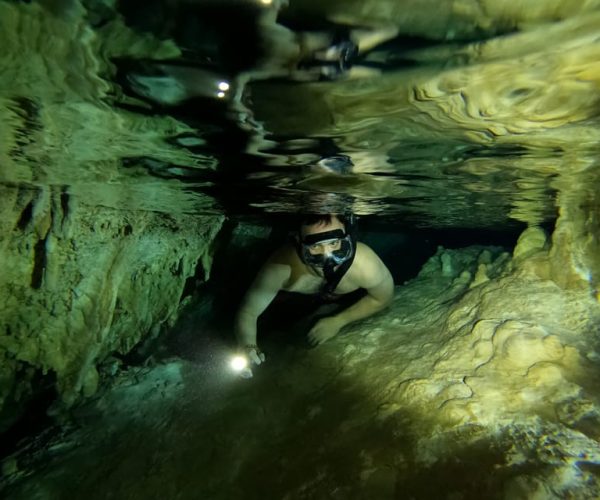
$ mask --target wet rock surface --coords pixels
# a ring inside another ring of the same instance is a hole
[[[394,1],[188,2],[18,2],[0,1],[0,293],[0,428],[8,428],[27,413],[52,414],[46,430],[34,431],[2,461],[2,491],[10,498],[295,498],[585,498],[599,498],[600,417],[598,413],[600,238],[598,144],[600,3],[596,0],[398,2]],[[282,324],[264,342],[269,361],[249,380],[240,380],[228,370],[232,333],[214,318],[231,308],[259,256],[249,241],[266,239],[265,225],[230,231],[228,241],[217,241],[225,216],[291,211],[353,211],[359,215],[384,215],[397,228],[494,229],[526,227],[512,253],[492,246],[438,250],[416,277],[398,288],[390,310],[346,329],[342,335],[313,351],[302,346],[303,326]],[[217,300],[207,287],[216,243],[234,246],[229,255],[247,266],[235,277],[223,262],[213,279],[237,285]],[[352,162],[340,171],[315,168],[324,156],[346,154]],[[173,326],[186,334],[169,358],[160,339]],[[141,363],[128,358],[141,344],[155,340]],[[43,405],[33,409],[25,403],[42,395]],[[193,295],[201,300],[196,310],[185,309]]]
[[[146,336],[156,336],[173,324],[179,312],[188,278],[209,279],[212,259],[212,243],[222,224],[222,217],[200,216],[169,216],[153,213],[83,205],[58,189],[20,190],[1,188],[3,202],[0,244],[0,255],[5,268],[0,279],[0,286],[4,291],[0,300],[1,402],[7,420],[3,426],[5,430],[16,416],[9,411],[35,395],[41,376],[55,386],[58,397],[68,404],[95,392],[99,379],[98,368],[110,354],[125,355]]]
[[[589,293],[559,288],[555,283],[513,267],[511,256],[498,247],[471,247],[460,250],[438,250],[415,279],[398,288],[390,310],[351,326],[331,341],[311,351],[285,339],[293,325],[281,325],[280,337],[264,347],[269,361],[249,380],[238,379],[226,366],[231,351],[226,342],[215,342],[202,360],[165,359],[151,368],[133,368],[119,374],[114,387],[78,409],[73,429],[35,452],[14,457],[17,470],[9,477],[11,498],[67,498],[66,484],[75,485],[79,493],[91,498],[373,498],[596,498],[600,488],[595,471],[600,461],[597,381],[600,355],[589,348],[598,342],[600,309]],[[473,286],[474,273],[484,265],[489,279]]]

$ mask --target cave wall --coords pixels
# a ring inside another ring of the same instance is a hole
[[[211,245],[222,223],[222,217],[172,215],[139,209],[151,197],[155,206],[183,208],[183,190],[175,184],[173,199],[166,196],[173,184],[140,188],[147,178],[122,167],[121,157],[147,156],[192,165],[200,160],[165,144],[164,136],[175,137],[189,128],[168,118],[140,117],[105,106],[101,100],[117,91],[101,75],[112,75],[110,57],[143,57],[166,58],[178,56],[178,49],[170,43],[136,35],[117,18],[95,31],[84,21],[85,15],[77,5],[68,14],[51,16],[38,4],[0,4],[2,27],[0,38],[6,54],[19,54],[19,65],[8,61],[1,75],[3,107],[7,126],[0,131],[5,147],[0,153],[2,167],[0,253],[3,270],[0,276],[0,405],[7,409],[30,397],[40,376],[56,377],[56,388],[67,404],[94,392],[98,382],[97,366],[110,352],[126,353],[145,336],[155,334],[175,319],[187,277],[195,275],[198,262],[207,277],[211,261]],[[583,180],[575,182],[571,176],[558,186],[560,217],[551,241],[534,228],[527,232],[516,249],[514,265],[521,275],[553,280],[563,290],[589,291],[597,297],[597,284],[600,277],[599,210],[596,191],[599,176],[584,173],[598,168],[594,165],[577,165],[569,159],[559,166],[577,166]],[[438,104],[418,101],[420,115],[451,116],[437,113]],[[590,118],[595,108],[587,105],[578,115],[570,108],[563,114]],[[350,92],[349,122],[361,110]],[[406,111],[395,125],[384,111],[386,127],[401,130]],[[474,278],[479,284],[486,280],[485,262]],[[533,224],[541,217],[518,216],[518,220]],[[37,97],[37,102],[22,99],[21,90]],[[514,136],[501,130],[500,138],[510,143]],[[389,90],[397,97],[398,87],[394,81]],[[295,116],[276,108],[276,116]],[[575,143],[579,149],[579,132],[574,128]],[[73,179],[80,180],[67,190],[59,186],[70,185]],[[366,185],[368,194],[374,194],[373,184]],[[585,52],[586,64],[595,52]],[[562,134],[555,145],[565,146]],[[48,43],[48,40],[67,40],[63,43]],[[537,214],[535,207],[525,214]],[[369,106],[369,115],[378,110]],[[6,187],[18,183],[22,188]]]
[[[69,403],[95,392],[99,377],[97,367],[110,353],[126,353],[145,336],[157,334],[176,319],[186,281],[190,277],[208,279],[212,261],[212,244],[223,222],[223,216],[166,215],[161,213],[111,209],[100,206],[86,206],[59,189],[18,189],[1,187],[0,196],[2,200],[0,223],[0,261],[4,264],[0,277],[0,371],[0,405],[10,411],[37,389],[30,384],[39,374],[56,376],[56,387],[63,401]]]
[[[600,200],[598,196],[598,187],[600,183],[600,171],[596,162],[579,168],[580,172],[575,176],[560,181],[558,202],[560,209],[560,215],[553,236],[553,244],[550,254],[551,274],[553,279],[563,287],[587,290],[600,302],[599,286],[600,278]]]
[[[38,490],[58,495],[80,477],[79,492],[109,491],[120,498],[131,494],[212,498],[323,498],[323,491],[336,491],[341,498],[598,498],[600,489],[598,478],[600,418],[597,401],[600,304],[579,281],[560,280],[571,275],[570,261],[564,261],[562,274],[553,270],[553,254],[563,254],[564,239],[533,226],[523,232],[511,255],[504,247],[474,246],[457,249],[438,248],[416,278],[398,287],[389,309],[345,328],[341,334],[313,350],[294,343],[294,325],[285,320],[271,340],[258,335],[268,360],[249,382],[219,367],[227,348],[211,346],[204,360],[172,359],[145,369],[120,372],[116,385],[100,393],[83,414],[86,423],[70,435],[64,451],[47,467],[32,468],[22,457],[12,458],[14,475],[25,477],[11,492],[15,498],[33,498]],[[262,227],[242,222],[226,236],[233,266],[216,265],[219,284],[240,276],[236,264],[251,263],[267,237]],[[558,227],[566,229],[583,222],[562,212]],[[145,475],[149,457],[153,457],[156,474]],[[577,251],[590,236],[570,242]],[[91,413],[99,425],[88,425]],[[265,470],[276,470],[279,474],[259,474]],[[234,259],[244,253],[250,260]],[[84,442],[86,447],[69,445]]]
[[[96,20],[97,11],[85,9],[80,2],[0,2],[0,65],[0,117],[4,126],[0,131],[0,253],[3,270],[0,274],[0,432],[9,427],[42,391],[55,391],[67,405],[95,391],[99,380],[98,365],[111,353],[127,353],[136,343],[170,325],[176,317],[187,277],[208,279],[211,263],[212,242],[224,218],[181,215],[202,212],[210,202],[199,196],[191,197],[177,180],[146,175],[140,158],[151,158],[159,165],[186,165],[203,169],[211,161],[165,140],[190,133],[189,125],[167,116],[132,113],[113,104],[125,98],[113,81],[116,58],[171,58],[180,54],[174,43],[134,32],[109,8]]]

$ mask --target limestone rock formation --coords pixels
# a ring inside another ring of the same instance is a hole
[[[199,281],[209,279],[212,258],[212,243],[224,220],[218,216],[182,216],[90,206],[71,198],[67,192],[56,189],[20,189],[2,188],[0,255],[4,268],[0,278],[0,287],[3,291],[0,301],[1,404],[13,408],[37,389],[30,385],[41,378],[56,379],[57,391],[65,402],[72,403],[81,395],[93,395],[98,383],[97,365],[112,353],[125,354],[146,335],[157,334],[172,324],[177,315],[187,279],[196,276]]]
[[[218,161],[174,144],[203,144],[202,131],[169,117],[130,112],[109,104],[146,105],[112,83],[117,57],[167,59],[182,54],[172,42],[133,32],[116,13],[92,29],[79,2],[0,2],[0,122],[0,239],[0,431],[18,418],[25,402],[42,390],[54,391],[71,409],[71,427],[7,458],[2,465],[7,496],[16,499],[70,497],[101,498],[321,498],[600,498],[600,418],[598,391],[600,324],[600,221],[598,161],[599,0],[398,2],[292,2],[290,8],[348,26],[469,42],[411,50],[400,55],[423,64],[370,79],[292,85],[279,81],[251,84],[253,110],[239,108],[241,130],[291,137],[289,166],[315,156],[312,139],[327,139],[339,150],[356,152],[357,177],[310,176],[299,180],[283,176],[276,187],[294,197],[293,187],[320,195],[321,208],[341,194],[360,198],[353,207],[359,214],[376,213],[382,201],[400,199],[430,227],[489,227],[506,222],[528,224],[512,253],[502,247],[439,248],[416,278],[398,287],[390,310],[353,325],[318,349],[306,350],[286,323],[263,344],[268,358],[251,381],[237,379],[226,367],[231,353],[223,334],[210,337],[215,301],[205,298],[202,339],[208,339],[202,360],[171,359],[120,369],[117,360],[144,339],[160,336],[180,316],[190,290],[210,277],[213,249],[225,216],[209,214],[207,197],[193,196],[174,177],[147,174],[212,170]],[[248,268],[232,276],[224,263],[217,279],[236,283],[254,270],[249,241],[265,240],[264,227],[231,232],[229,254]],[[275,28],[275,10],[258,23],[270,23],[271,60],[285,74],[284,62],[296,56],[297,40],[283,24]],[[254,207],[271,209],[278,200],[255,200]],[[236,295],[225,289],[222,310],[231,306]],[[111,383],[99,385],[101,365]],[[501,34],[495,39],[474,43],[469,40]],[[273,74],[266,60],[263,78]],[[559,215],[551,234],[544,230]]]
[[[98,384],[98,366],[110,353],[125,354],[142,339],[165,329],[176,318],[186,279],[208,280],[211,264],[212,244],[224,217],[183,215],[204,207],[207,197],[189,195],[178,180],[145,174],[149,170],[176,171],[182,163],[189,170],[213,167],[210,159],[178,146],[175,139],[190,132],[195,143],[203,142],[189,126],[173,118],[132,113],[109,105],[117,101],[130,103],[110,80],[116,71],[112,58],[125,57],[173,58],[181,53],[174,43],[132,31],[113,10],[96,30],[81,2],[1,2],[0,7],[0,114],[3,124],[0,140],[1,222],[0,249],[4,270],[1,276],[0,377],[0,429],[4,430],[20,415],[27,401],[44,390],[70,404],[82,396],[93,394]]]
[[[78,476],[80,491],[96,499],[99,480],[116,496],[155,494],[163,496],[226,498],[385,498],[597,498],[600,486],[595,470],[600,462],[600,409],[596,403],[597,371],[600,355],[595,349],[599,333],[600,306],[587,290],[565,287],[535,272],[541,267],[518,264],[500,247],[471,247],[452,250],[440,248],[415,279],[398,288],[391,309],[354,325],[329,342],[311,351],[283,338],[265,343],[267,361],[248,382],[227,371],[228,352],[225,346],[214,347],[206,361],[166,361],[152,368],[133,368],[118,375],[115,386],[78,410],[83,421],[72,433],[47,444],[64,450],[49,470],[35,466],[46,457],[16,456],[4,463],[14,481],[7,491],[17,498],[30,498],[42,490],[57,495]],[[523,258],[539,260],[541,251],[548,269],[548,248]],[[537,230],[526,230],[521,242],[536,240]],[[280,335],[292,335],[289,325],[282,325]],[[103,457],[101,462],[85,460],[91,455]],[[151,456],[152,473],[145,473]],[[75,444],[85,440],[85,451]]]

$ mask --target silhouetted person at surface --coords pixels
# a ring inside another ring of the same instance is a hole
[[[364,290],[363,296],[350,306],[333,315],[319,319],[307,334],[310,345],[317,345],[335,336],[345,325],[372,315],[388,306],[393,297],[394,285],[391,273],[374,251],[366,245],[356,241],[353,232],[353,217],[326,215],[306,215],[301,221],[294,239],[276,250],[261,268],[242,301],[235,318],[235,331],[238,344],[252,363],[260,365],[266,358],[257,345],[257,320],[280,292],[293,292],[306,295],[317,295],[325,304],[360,289]]]

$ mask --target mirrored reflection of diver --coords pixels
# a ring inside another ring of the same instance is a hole
[[[257,342],[257,320],[269,305],[277,308],[277,300],[281,295],[294,293],[303,296],[312,295],[322,304],[339,300],[343,297],[361,290],[362,296],[355,302],[333,315],[319,319],[308,333],[308,341],[313,347],[333,337],[346,325],[374,314],[388,306],[393,297],[394,283],[389,270],[373,250],[363,243],[356,241],[353,216],[327,215],[308,215],[302,218],[294,238],[274,252],[261,268],[242,301],[235,318],[235,330],[239,347],[253,364],[259,365],[266,359]]]
[[[340,154],[323,158],[317,162],[311,169],[315,173],[335,175],[343,175],[350,174],[354,166],[349,156]]]

